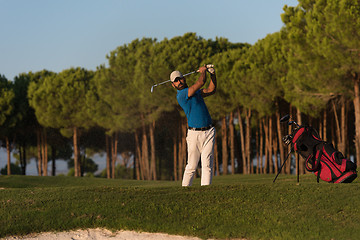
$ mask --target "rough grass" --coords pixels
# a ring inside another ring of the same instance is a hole
[[[238,175],[215,177],[211,186],[200,187],[198,178],[192,187],[186,188],[180,187],[180,182],[160,181],[150,181],[112,180],[92,178],[15,176],[0,176],[0,237],[23,235],[36,232],[59,231],[88,228],[106,228],[110,230],[131,230],[151,232],[160,232],[181,235],[196,236],[204,239],[211,238],[225,239],[234,238],[261,239],[359,239],[360,233],[360,185],[357,178],[352,184],[330,184],[323,182],[318,184],[314,175],[309,174],[300,177],[300,184],[296,184],[296,176],[280,176],[275,183],[271,183],[275,175]]]

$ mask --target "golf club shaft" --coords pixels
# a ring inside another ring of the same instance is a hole
[[[153,86],[153,87],[161,85],[171,81],[172,80],[168,80],[154,85]]]
[[[166,83],[172,80],[168,80],[154,85],[155,86],[161,85]],[[183,75],[184,77],[191,74],[195,73],[198,71],[194,71]]]
[[[168,80],[154,85],[151,87],[151,92],[153,92],[154,87],[164,84],[171,81],[172,80]],[[191,72],[190,72],[183,75],[184,77],[191,74],[198,72],[198,70],[195,71]]]

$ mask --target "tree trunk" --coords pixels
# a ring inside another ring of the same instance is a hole
[[[260,173],[259,172],[259,162],[260,158],[259,149],[259,137],[260,133],[258,132],[260,132],[259,128],[257,128],[256,133],[255,139],[256,143],[256,149],[255,147],[256,151],[256,174]]]
[[[183,126],[182,119],[179,124],[178,132],[179,134],[178,151],[178,172],[179,180],[182,180],[183,172],[183,160],[182,156],[183,150],[183,143],[182,138],[183,140],[182,131],[182,124]]]
[[[10,176],[11,174],[11,155],[10,144],[9,139],[10,138],[6,137],[6,141],[7,157],[7,175]]]
[[[359,161],[360,157],[360,85],[359,87],[360,80],[360,76],[357,74],[355,74],[354,77],[354,97],[353,104],[354,102],[355,121],[355,137],[354,142],[356,151],[355,158],[355,163],[357,163]]]
[[[39,127],[37,130],[37,146],[38,162],[38,175],[41,176],[42,176],[42,163],[41,146],[41,130]]]
[[[229,141],[230,151],[231,169],[231,174],[235,174],[235,153],[234,136],[234,126],[233,122],[234,120],[233,116],[233,112],[230,112],[229,123]]]
[[[222,159],[223,173],[225,176],[228,172],[228,160],[227,143],[227,129],[226,120],[226,116],[223,116],[222,119],[222,154]]]
[[[44,176],[48,176],[48,151],[47,134],[45,127],[43,132],[44,138],[44,145],[43,143],[44,149],[44,156],[43,160],[44,158],[43,164],[44,162],[44,169],[43,167]]]
[[[179,133],[180,137],[179,142],[178,164],[179,180],[182,180],[182,178],[186,163],[187,151],[186,139],[187,129],[187,123],[186,119],[182,118],[182,119],[180,122]]]
[[[323,140],[326,141],[327,141],[327,112],[325,109],[324,113],[323,126]]]
[[[259,142],[260,140],[259,144],[260,146],[259,145],[260,164],[259,169],[259,173],[264,173],[263,168],[263,150],[264,140],[263,127],[263,123],[261,119],[259,120],[260,130],[260,134],[259,132],[260,137]]]
[[[272,116],[269,117],[269,121],[268,142],[268,148],[269,154],[268,152],[269,160],[269,173],[274,173],[274,169],[273,154],[272,149],[273,151],[273,131]]]
[[[341,141],[339,145],[339,151],[343,153],[345,157],[347,149],[346,145],[347,135],[347,123],[346,125],[347,116],[346,101],[343,97],[342,99],[341,108],[341,137],[342,135]]]
[[[268,166],[269,158],[268,160],[269,155],[268,153],[270,152],[268,150],[269,142],[268,138],[269,134],[269,129],[266,117],[262,119],[263,121],[264,130],[265,140],[265,144],[264,151],[265,149],[264,169],[264,173],[268,173],[269,171]]]
[[[78,141],[78,131],[77,127],[74,127],[73,130],[73,137],[74,155],[74,161],[75,177],[80,177],[80,169],[79,158]]]
[[[142,159],[144,174],[146,180],[150,180],[150,174],[149,157],[148,146],[148,142],[146,128],[144,120],[143,119],[142,126]]]
[[[21,169],[21,173],[22,175],[26,175],[26,155],[25,148],[26,150],[25,143],[21,143],[19,146],[19,157]]]
[[[27,159],[26,154],[26,147],[24,143],[23,148],[23,175],[26,175]]]
[[[305,172],[305,161],[301,156],[300,158],[299,154],[296,154],[296,161],[298,164],[297,169],[298,167],[298,171],[300,174],[304,174]],[[297,109],[297,123],[300,125],[302,125],[302,120],[301,113],[299,109]]]
[[[117,154],[118,142],[118,133],[116,132],[113,134],[111,146],[112,158],[111,157],[112,163],[111,161],[112,168],[111,166],[112,174],[112,179],[114,179],[116,178],[115,174],[116,170]]]
[[[47,176],[47,172],[45,168],[46,163],[45,162],[45,145],[44,141],[45,142],[43,129],[42,128],[41,135],[41,148],[42,168],[41,166],[42,170],[42,176]]]
[[[247,174],[248,172],[247,173],[246,157],[245,142],[245,138],[244,133],[243,124],[240,112],[240,110],[238,107],[238,120],[240,135],[241,150],[242,156],[242,164],[243,168],[242,170],[243,174]]]
[[[278,142],[280,157],[280,166],[282,165],[284,161],[286,156],[285,155],[284,144],[282,140],[283,139],[283,135],[281,130],[281,126],[280,119],[281,118],[280,113],[278,108],[276,111],[276,120],[277,128]],[[282,173],[285,173],[285,168],[283,168],[282,171]],[[276,172],[277,174],[277,171]]]
[[[45,168],[46,164],[45,155],[45,143],[44,128],[43,131],[41,133],[41,147],[42,163],[42,170],[43,176],[47,176],[47,169]]]
[[[135,134],[135,139],[136,157],[136,176],[137,174],[136,179],[139,180],[144,180],[143,172],[141,168],[141,158],[142,160],[140,145],[138,134],[138,133],[137,129],[134,134]]]
[[[215,173],[213,174],[219,176],[220,174],[219,164],[218,149],[217,143],[217,139],[215,136],[214,152],[215,158],[214,156],[215,164],[215,170],[213,172]]]
[[[173,167],[174,181],[177,181],[178,180],[177,163],[178,162],[177,159],[177,141],[176,134],[174,134],[173,137]]]
[[[332,101],[332,105],[334,114],[335,124],[336,131],[335,132],[336,139],[335,142],[337,144],[333,145],[335,146],[335,148],[339,149],[341,141],[341,134],[340,125],[337,112],[336,106],[334,101]]]
[[[251,109],[248,109],[246,115],[246,152],[246,156],[248,168],[248,173],[253,173],[253,162],[251,158]]]
[[[53,145],[51,148],[52,164],[52,176],[56,176],[56,149]]]
[[[111,154],[109,140],[110,137],[107,135],[105,135],[105,139],[106,147],[105,145],[106,151],[106,171],[107,179],[110,179],[111,177],[111,164],[110,160],[111,158]]]
[[[275,132],[273,139],[273,146],[274,162],[274,172],[277,173],[278,173],[279,164],[278,153],[278,139],[276,135],[276,134]]]
[[[284,167],[285,167],[286,171],[286,173],[291,174],[291,166],[292,158],[292,154],[289,154],[287,161]],[[291,117],[292,115],[292,108],[291,103],[289,107],[289,113]],[[288,126],[288,130],[287,128],[288,134],[291,134],[291,130],[292,128],[289,124]],[[289,153],[291,149],[290,143],[287,147],[287,152]]]
[[[155,139],[154,135],[155,129],[155,121],[153,121],[152,125],[151,123],[149,128],[150,132],[150,136],[151,152],[151,178],[152,180],[156,180],[157,179],[156,168],[156,163],[155,146]]]
[[[323,128],[324,130],[323,125],[323,116],[320,116],[319,125],[319,133],[320,139],[324,140],[323,135]]]

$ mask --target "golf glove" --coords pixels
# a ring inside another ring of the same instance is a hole
[[[211,68],[207,68],[207,71],[211,74],[215,74],[215,70],[212,66]]]

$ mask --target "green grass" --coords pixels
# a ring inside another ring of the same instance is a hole
[[[211,186],[199,187],[199,179],[195,180],[193,187],[187,188],[180,187],[180,182],[155,181],[112,180],[93,178],[54,177],[15,176],[0,176],[0,237],[19,235],[48,231],[60,231],[89,228],[106,228],[110,230],[131,230],[151,232],[160,232],[180,235],[195,236],[205,239],[210,238],[227,239],[231,238],[266,239],[360,239],[360,183],[357,178],[352,184],[330,184],[323,182],[317,183],[315,175],[309,174],[300,177],[300,184],[296,184],[296,177],[281,175],[275,183],[271,183],[275,175],[239,175],[215,177]]]

